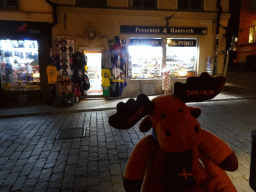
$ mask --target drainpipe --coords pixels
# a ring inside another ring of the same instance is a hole
[[[217,7],[218,11],[217,16],[216,33],[215,48],[215,59],[213,67],[213,75],[214,77],[217,73],[217,61],[218,57],[219,41],[219,34],[220,20],[220,16],[222,12],[222,7],[220,5],[220,0],[217,0]]]
[[[47,0],[45,1],[53,7],[53,18],[54,20],[52,24],[51,23],[51,27],[53,27],[58,23],[57,18],[57,6],[61,4],[52,3],[50,0]]]

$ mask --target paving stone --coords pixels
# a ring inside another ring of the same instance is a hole
[[[20,157],[21,153],[22,152],[14,152],[10,158],[11,159],[16,159]]]
[[[21,145],[17,148],[16,149],[15,151],[17,152],[21,152],[24,151],[27,145],[23,145],[25,144]]]
[[[35,168],[33,169],[32,169],[28,177],[29,179],[32,178],[37,178],[41,175],[42,169],[40,168]]]
[[[101,172],[103,173],[99,173],[99,182],[111,182],[111,180],[110,173],[108,172]]]
[[[60,156],[61,155],[69,154],[70,152],[70,148],[62,148],[60,152]]]
[[[25,148],[24,152],[29,152],[33,151],[36,145],[35,144],[33,145],[29,145]]]
[[[87,173],[87,167],[80,167],[82,168],[77,168],[76,171],[76,177],[86,177]]]
[[[8,160],[5,164],[3,168],[1,169],[2,171],[7,170],[9,170],[13,168],[17,161],[17,159],[12,159],[14,160]]]
[[[76,166],[74,163],[73,165],[69,165],[65,167],[65,170],[64,177],[72,176],[76,174]]]
[[[110,165],[114,164],[118,164],[119,163],[118,156],[110,156],[108,157],[109,163]]]
[[[113,187],[113,192],[125,192],[124,188],[122,184],[118,184],[114,186]]]
[[[60,189],[48,189],[47,192],[60,192]]]
[[[27,161],[26,163],[36,163],[36,162],[39,157],[40,156],[30,156]]]
[[[100,183],[100,191],[103,192],[112,192],[112,187],[111,182],[103,182],[105,183]]]
[[[67,163],[68,165],[72,164],[76,164],[78,160],[78,155],[71,155],[73,156],[69,156]]]
[[[61,146],[55,146],[50,150],[53,152],[59,152],[61,150]]]
[[[38,182],[43,182],[41,183],[46,182],[50,181],[50,180],[53,170],[54,169],[51,168],[47,169],[43,169],[38,180]]]
[[[39,159],[45,159],[45,160],[49,157],[50,153],[48,152],[42,152],[39,157]]]
[[[43,168],[45,164],[46,160],[47,159],[38,159],[35,164],[34,167],[35,168]]]
[[[68,177],[64,177],[63,182],[61,187],[61,191],[68,190],[73,190],[75,186],[75,176],[70,176]]]
[[[114,165],[110,165],[110,174],[113,175],[117,175],[121,174],[121,169],[119,164],[112,164]]]
[[[10,185],[9,187],[4,187],[0,188],[0,192],[9,192],[11,189]]]
[[[105,147],[101,147],[103,148],[98,148],[98,154],[103,154],[107,153],[107,148]]]
[[[28,159],[21,159],[23,160],[18,160],[15,165],[16,166],[22,166],[26,164],[27,160]]]
[[[100,162],[104,161],[102,162],[108,161],[108,157],[109,159],[108,154],[99,154],[99,160]]]
[[[65,161],[58,161],[60,162],[56,162],[53,172],[53,173],[57,173],[64,172],[66,163]]]
[[[119,184],[123,184],[123,182],[122,175],[112,175],[111,178],[112,184],[113,186]]]
[[[40,155],[43,148],[41,148],[35,147],[31,155],[32,156],[36,156]]]
[[[49,184],[49,188],[60,188],[62,184],[63,176],[65,174],[61,173],[55,173],[57,174],[53,174],[51,177],[50,183]]]
[[[23,166],[16,166],[14,167],[13,168],[11,172],[13,173],[16,172],[21,172],[23,168]]]
[[[15,182],[19,175],[19,173],[10,173],[3,184],[2,183],[2,187],[7,187],[12,186]]]
[[[37,179],[27,179],[24,184],[22,188],[22,191],[29,191],[34,190],[35,187],[37,182]]]
[[[9,157],[1,157],[0,160],[0,164],[4,164],[8,161]]]
[[[11,190],[12,191],[17,191],[22,189],[22,187],[26,180],[26,177],[24,176],[20,177],[18,177]]]
[[[100,186],[88,186],[87,191],[88,192],[100,192]]]
[[[110,169],[109,163],[107,162],[99,162],[99,172],[108,172]]]
[[[67,161],[68,157],[68,154],[63,154],[65,155],[59,155],[57,159],[57,162],[63,161]]]
[[[78,159],[77,166],[78,167],[87,167],[88,163],[88,160],[86,159],[80,159],[79,161]]]
[[[48,160],[51,159],[57,159],[59,155],[59,152],[51,152],[50,154],[49,152]]]
[[[31,164],[25,164],[25,165],[22,170],[20,174],[20,176],[25,176],[29,175],[29,174],[31,171],[34,165],[34,163],[29,163]]]
[[[43,182],[45,183],[37,183],[35,187],[34,191],[41,192],[46,192],[48,187],[48,182]]]
[[[44,166],[44,168],[47,168],[45,169],[50,168],[51,168],[55,166],[56,160],[57,159],[51,159],[47,158],[50,160],[47,160]]]
[[[20,155],[19,159],[26,159],[30,156],[32,152],[30,151],[26,152],[24,152]]]
[[[92,161],[88,162],[88,172],[98,172],[98,162],[96,161]]]
[[[0,179],[0,186],[4,183],[5,179]]]
[[[79,155],[79,160],[82,159],[87,159],[88,157],[88,152],[80,152]]]
[[[94,161],[98,160],[98,154],[96,153],[89,153],[88,161],[89,160],[90,161]]]
[[[87,181],[85,176],[84,178],[76,178],[75,181],[75,186],[74,191],[79,192],[83,192],[87,190],[87,184],[86,186]]]
[[[90,174],[90,172],[87,176],[87,183],[86,181],[87,186],[92,186],[99,185],[99,181],[98,174],[96,174],[95,172],[93,173]]]

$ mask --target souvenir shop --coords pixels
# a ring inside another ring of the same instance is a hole
[[[0,34],[0,62],[1,66],[0,73],[0,83],[1,81],[0,96],[2,99],[1,106],[23,105],[39,103],[42,101],[48,102],[48,97],[51,91],[47,83],[47,78],[45,72],[48,58],[44,55],[49,55],[49,51],[51,46],[51,28],[50,24],[41,22],[8,21],[1,20],[0,25],[1,29]]]

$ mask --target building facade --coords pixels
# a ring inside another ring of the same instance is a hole
[[[91,0],[87,1],[79,0],[69,0],[64,3],[59,0],[50,0],[51,6],[44,1],[35,1],[43,4],[40,9],[42,17],[46,14],[45,21],[52,24],[52,41],[53,53],[57,52],[55,45],[56,39],[61,38],[71,39],[74,43],[74,52],[80,52],[84,53],[87,59],[88,75],[91,82],[91,89],[102,89],[103,82],[102,69],[109,69],[111,73],[111,79],[110,88],[116,83],[121,83],[122,91],[117,97],[135,97],[140,93],[144,93],[148,95],[154,95],[163,94],[162,79],[164,73],[168,72],[171,78],[170,87],[171,92],[175,81],[179,81],[184,82],[187,77],[193,75],[199,75],[206,70],[213,75],[223,75],[224,71],[224,64],[226,45],[226,40],[224,36],[230,15],[228,10],[229,6],[229,1],[219,0],[214,1],[206,0],[118,0]],[[33,7],[40,7],[31,5],[30,10]],[[24,20],[28,18],[24,15]],[[49,10],[52,14],[48,14]],[[42,79],[43,75],[39,77]]]
[[[256,64],[255,66],[256,58],[256,2],[252,0],[241,1],[240,15],[239,28],[237,48],[237,51],[236,66],[241,70],[253,72],[256,72]]]

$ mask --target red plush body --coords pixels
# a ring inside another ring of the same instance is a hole
[[[124,186],[126,191],[137,192],[168,192],[172,191],[177,192],[206,192],[211,191],[232,192],[237,191],[225,171],[235,171],[238,167],[238,162],[235,154],[222,140],[205,130],[201,129],[200,125],[197,120],[201,112],[199,108],[188,107],[183,100],[187,101],[191,98],[181,96],[174,93],[180,97],[169,95],[160,96],[155,98],[147,104],[142,104],[142,107],[136,107],[142,112],[136,113],[139,117],[136,120],[136,116],[130,114],[132,120],[138,121],[141,117],[141,113],[145,116],[142,110],[150,111],[141,122],[139,128],[142,132],[146,132],[152,129],[152,134],[145,137],[136,145],[128,161],[124,177]],[[117,112],[121,114],[125,104],[119,104]],[[129,111],[131,111],[132,106],[136,106],[136,102],[128,101],[129,107]],[[110,124],[117,128],[119,126],[110,118]],[[125,121],[130,125],[131,119]],[[212,81],[218,83],[220,79]],[[223,83],[219,86],[223,87],[225,82]],[[217,95],[221,89],[214,94]],[[117,116],[112,118],[117,120]],[[205,100],[201,98],[198,100]]]

